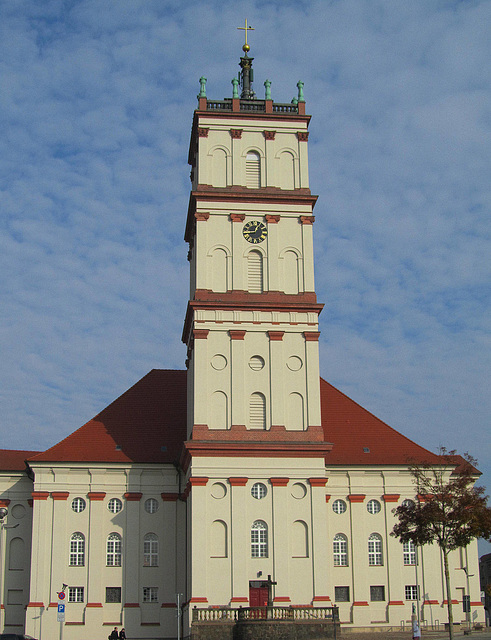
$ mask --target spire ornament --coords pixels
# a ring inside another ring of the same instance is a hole
[[[250,52],[250,46],[247,41],[247,32],[255,29],[247,24],[247,19],[245,19],[245,27],[239,27],[236,29],[240,30],[244,30],[245,34],[245,43],[242,48],[246,55],[249,50]]]

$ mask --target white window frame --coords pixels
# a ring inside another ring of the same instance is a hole
[[[405,566],[414,566],[417,564],[416,551],[416,547],[413,541],[403,542],[403,561]]]
[[[261,520],[256,520],[251,527],[251,558],[268,558],[268,528],[265,522]]]
[[[374,515],[379,513],[381,510],[381,504],[378,500],[374,499],[372,499],[368,501],[367,506],[367,510],[370,514]]]
[[[147,498],[149,499],[145,500],[144,507],[146,512],[150,514],[154,514],[158,511],[159,505],[158,501],[154,498]]]
[[[143,593],[142,600],[145,603],[154,603],[158,602],[158,587],[143,587],[142,589]]]
[[[84,587],[73,587],[69,586],[68,589],[68,603],[84,603]]]
[[[348,566],[348,544],[347,537],[343,534],[339,533],[334,536],[333,542],[333,554],[334,566],[339,566],[343,567]]]
[[[341,514],[345,513],[347,509],[347,505],[345,501],[341,499],[337,499],[333,501],[332,507],[333,511],[337,514]]]
[[[86,503],[84,499],[80,497],[77,497],[72,500],[71,506],[72,510],[76,513],[80,513],[84,511],[86,507]]]
[[[107,507],[110,512],[114,514],[120,513],[123,507],[122,501],[118,498],[111,498],[108,502]]]
[[[255,482],[257,483],[254,483],[251,489],[251,496],[258,500],[264,498],[267,494],[267,488],[265,484],[260,482]]]
[[[119,567],[121,566],[122,556],[122,540],[121,536],[117,533],[113,532],[108,537],[106,543],[106,566],[111,567],[109,566]]]
[[[378,533],[373,533],[369,536],[368,543],[368,554],[369,566],[383,566],[383,553],[382,538]]]
[[[405,599],[408,600],[418,600],[418,585],[405,585]]]
[[[144,536],[143,545],[143,567],[155,567],[159,565],[159,543],[158,536],[154,533],[148,533]]]
[[[74,567],[79,566],[85,566],[85,538],[83,534],[78,532],[72,534],[70,538],[69,557],[69,565]]]

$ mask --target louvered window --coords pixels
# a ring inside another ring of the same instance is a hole
[[[246,186],[249,188],[260,188],[261,184],[260,175],[260,156],[255,152],[249,152],[246,157]]]
[[[263,261],[262,254],[257,251],[251,251],[248,255],[247,259],[248,261],[248,291],[251,293],[263,293]]]
[[[266,429],[266,423],[265,396],[260,393],[253,393],[250,398],[249,413],[249,424],[251,429]]]

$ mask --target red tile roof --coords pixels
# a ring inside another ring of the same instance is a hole
[[[114,462],[171,463],[178,460],[183,442],[186,438],[186,371],[164,370],[152,370],[145,376],[95,417],[66,438],[46,451],[29,459],[31,464],[42,461],[57,462]]]
[[[26,467],[25,460],[38,453],[37,451],[11,450],[0,449],[0,470],[5,471],[24,471]]]
[[[62,441],[44,452],[32,457],[29,462],[116,462],[171,463],[179,459],[183,442],[186,438],[186,371],[166,370],[153,370],[94,418]],[[411,461],[439,463],[438,457],[400,434],[321,378],[321,394],[322,424],[326,441],[334,443],[332,451],[326,458],[328,465],[406,465]]]
[[[406,465],[412,462],[440,463],[439,457],[413,442],[386,424],[321,378],[321,414],[325,440],[334,444],[333,448],[326,458],[327,465]]]

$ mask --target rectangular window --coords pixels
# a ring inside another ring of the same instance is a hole
[[[106,603],[121,603],[121,587],[106,587]]]
[[[338,602],[349,602],[350,598],[349,597],[349,587],[347,586],[336,586],[335,589],[335,601]]]
[[[370,586],[370,598],[372,602],[376,602],[385,601],[385,588],[382,584],[382,586]]]
[[[418,586],[416,585],[406,585],[405,588],[405,599],[408,600],[417,600],[418,598]]]
[[[409,541],[410,542],[403,543],[403,553],[404,565],[416,565],[416,550],[415,546],[413,542]]]
[[[68,602],[73,603],[80,603],[84,602],[84,587],[69,587],[68,596]]]
[[[382,542],[381,538],[377,535],[372,535],[369,539],[368,546],[368,550],[369,566],[382,566]]]
[[[158,602],[158,588],[156,587],[143,587],[143,602]]]

